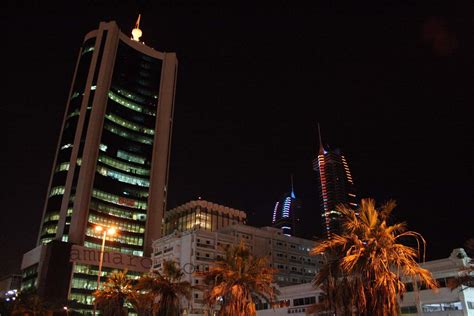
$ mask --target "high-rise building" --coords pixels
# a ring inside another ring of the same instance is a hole
[[[319,140],[320,145],[318,155],[313,161],[313,169],[316,173],[318,182],[318,186],[323,223],[325,230],[324,234],[331,239],[331,235],[339,232],[340,224],[340,213],[337,209],[338,204],[343,204],[354,208],[358,207],[353,179],[346,159],[339,149],[332,149],[326,148],[323,144],[318,124]]]
[[[106,238],[105,247],[107,251],[132,257],[150,256],[152,249],[152,241],[161,237],[166,200],[175,90],[178,61],[175,53],[164,53],[147,46],[140,40],[139,19],[131,37],[121,32],[115,22],[101,22],[98,29],[87,34],[79,52],[65,113],[43,213],[38,240],[38,246],[61,242],[87,249],[101,249],[102,233],[95,230],[95,226],[114,227],[119,231],[118,235]],[[84,275],[98,273],[93,263],[77,270],[77,265],[73,262],[70,293],[84,293],[84,289],[94,290],[94,284]],[[33,264],[41,258],[49,258],[48,251],[36,251],[36,261],[31,251],[29,258],[24,258],[24,270],[35,276]],[[32,283],[41,282],[41,277]]]
[[[232,208],[207,201],[199,199],[188,202],[170,210],[165,213],[164,224],[164,234],[167,235],[177,231],[183,232],[184,231],[196,228],[211,231],[215,231],[226,226],[246,223],[246,212]]]
[[[300,201],[296,199],[293,186],[293,178],[291,181],[291,191],[284,194],[275,204],[273,212],[272,221],[272,227],[281,228],[284,235],[290,236],[294,236],[296,231],[297,217],[297,209],[301,207]]]

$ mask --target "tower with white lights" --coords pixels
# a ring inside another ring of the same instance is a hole
[[[332,234],[338,233],[340,228],[340,213],[337,209],[337,205],[342,204],[352,208],[357,208],[357,203],[354,183],[346,157],[341,152],[339,149],[332,149],[326,148],[323,144],[320,129],[318,123],[319,143],[319,151],[316,158],[313,161],[313,169],[316,173],[321,209],[321,214],[324,230],[323,235],[330,239]]]

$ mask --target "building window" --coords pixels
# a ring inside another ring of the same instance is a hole
[[[433,312],[446,311],[463,310],[461,302],[458,301],[456,302],[437,303],[433,304],[423,304],[422,308],[424,312],[429,313]]]

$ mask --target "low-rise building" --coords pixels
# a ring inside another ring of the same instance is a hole
[[[407,280],[406,286],[408,290],[400,302],[400,315],[442,316],[474,316],[474,288],[462,287],[452,290],[448,286],[451,280],[465,273],[466,269],[471,266],[469,258],[463,249],[454,249],[448,258],[430,261],[420,265],[429,270],[438,282],[440,287],[437,291],[430,290],[419,286],[420,290],[416,291],[417,287]],[[267,304],[258,306],[257,316],[263,316],[306,315],[307,309],[316,302],[320,302],[322,293],[321,289],[316,289],[310,284],[302,284],[279,288],[278,303],[272,307]]]
[[[161,271],[163,260],[172,260],[178,263],[185,273],[184,279],[195,285],[202,284],[202,278],[195,275],[195,271],[208,271],[215,260],[224,255],[226,245],[236,245],[242,240],[254,256],[268,256],[270,266],[278,270],[275,276],[275,283],[281,286],[310,283],[317,271],[319,265],[318,258],[309,256],[309,250],[316,245],[314,241],[284,235],[280,229],[270,227],[258,228],[238,224],[225,227],[215,232],[197,229],[180,232],[176,231],[172,234],[157,240],[153,243],[152,270]],[[204,303],[202,291],[194,289],[190,301],[183,300],[182,305],[189,315],[202,315],[209,314]]]
[[[184,231],[196,228],[211,231],[216,231],[224,227],[241,223],[241,224],[245,224],[246,220],[246,213],[243,211],[203,200],[200,199],[191,201],[165,212],[164,223],[164,235],[172,234],[175,230],[180,231]]]
[[[302,284],[294,285],[278,288],[279,292],[277,303],[272,306],[266,303],[257,305],[257,316],[281,316],[290,314],[296,316],[307,316],[307,309],[321,300],[322,291],[316,288],[310,283]]]
[[[474,288],[468,288],[464,286],[453,290],[448,287],[451,280],[459,276],[465,272],[467,268],[474,265],[469,263],[471,259],[467,255],[465,251],[462,249],[454,249],[448,258],[434,260],[421,264],[422,267],[428,269],[439,284],[440,288],[436,291],[426,289],[422,286],[417,286],[421,290],[416,290],[417,287],[412,282],[407,280],[406,286],[408,290],[400,304],[402,315],[422,315],[451,316],[474,316]]]

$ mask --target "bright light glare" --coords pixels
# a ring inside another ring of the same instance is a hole
[[[112,227],[107,230],[108,235],[115,235],[117,231],[116,228]]]
[[[101,226],[95,226],[95,230],[96,232],[100,232],[103,231],[103,227]]]

